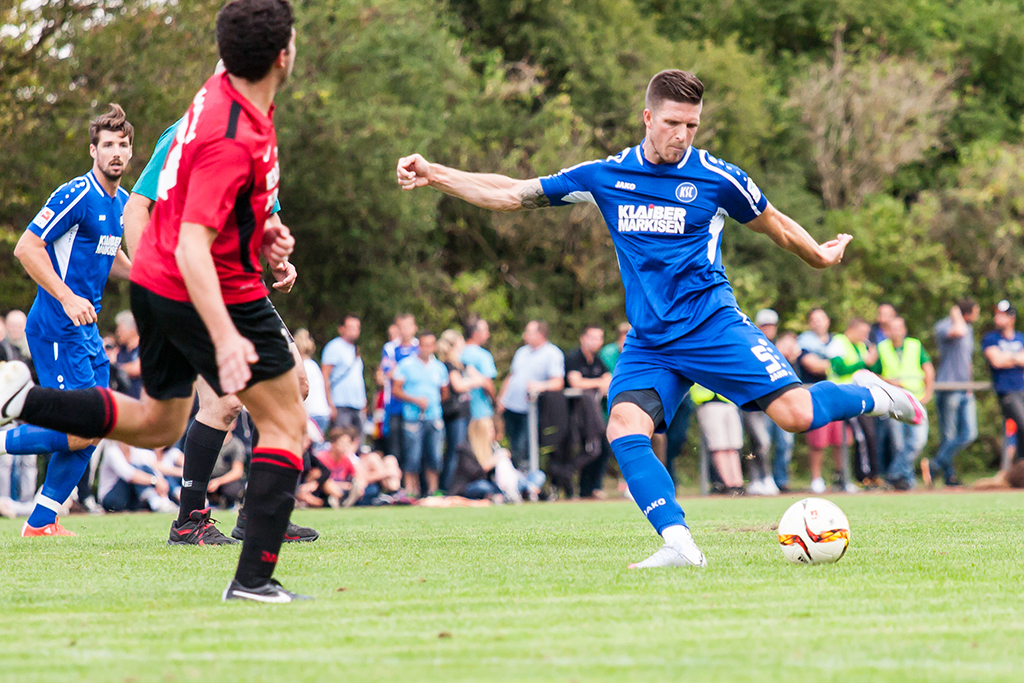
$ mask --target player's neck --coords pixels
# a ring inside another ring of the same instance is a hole
[[[268,116],[277,90],[277,78],[273,71],[258,82],[251,82],[228,73],[229,81],[234,89],[253,104],[259,111]]]
[[[652,164],[657,165],[661,165],[667,163],[656,150],[649,137],[645,137],[642,144],[642,152],[645,159]]]
[[[120,185],[120,179],[111,180],[94,165],[92,172],[95,179],[107,194],[111,197],[115,196]]]

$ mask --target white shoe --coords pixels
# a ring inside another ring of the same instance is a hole
[[[746,491],[748,495],[759,496],[768,495],[765,489],[763,480],[753,480],[747,487]]]
[[[668,534],[665,545],[651,556],[642,562],[629,565],[629,569],[640,568],[673,567],[706,567],[707,563],[704,555],[696,545],[688,529],[682,525],[667,528],[664,533]]]
[[[761,482],[764,493],[763,495],[770,496],[779,496],[780,491],[774,481],[773,477],[767,476]]]
[[[826,490],[826,485],[823,478],[819,477],[812,480],[810,487],[811,492],[817,494],[823,494]]]
[[[871,415],[881,416],[885,415],[902,422],[915,425],[920,424],[926,419],[927,415],[926,409],[912,393],[886,382],[870,371],[862,368],[853,374],[852,381],[854,385],[882,391],[891,399],[891,405],[887,411],[872,411]]]
[[[861,492],[861,488],[856,484],[852,482],[847,482],[844,487],[844,491],[849,494],[853,494]]]
[[[31,373],[26,364],[20,361],[11,361],[9,362],[0,362],[0,426],[4,425],[19,417],[27,394],[34,384],[31,378]]]

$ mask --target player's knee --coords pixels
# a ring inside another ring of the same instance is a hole
[[[813,421],[813,407],[808,407],[800,405],[786,405],[784,409],[777,412],[772,418],[780,428],[791,433],[801,433],[809,430]]]
[[[202,405],[196,419],[203,423],[224,430],[229,430],[233,422],[240,416],[243,406],[237,395],[229,394]]]

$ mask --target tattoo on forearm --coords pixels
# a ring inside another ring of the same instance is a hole
[[[522,208],[528,210],[542,208],[550,206],[550,202],[540,186],[527,186],[520,193],[521,204]]]

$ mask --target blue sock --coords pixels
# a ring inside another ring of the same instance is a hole
[[[21,425],[0,435],[6,438],[6,453],[20,455],[54,453],[68,450],[68,438],[66,434],[56,431],[32,425]]]
[[[827,380],[813,384],[808,388],[812,398],[813,418],[810,430],[816,429],[832,422],[847,419],[871,412],[875,406],[875,401],[868,388],[849,384],[838,385]]]
[[[55,453],[48,464],[44,483],[28,521],[29,526],[39,528],[54,523],[57,517],[57,509],[71,494],[89,465],[95,446],[90,446],[77,451],[64,451]]]
[[[649,437],[642,435],[627,435],[614,440],[610,445],[631,493],[635,501],[659,534],[667,527],[674,525],[685,525],[684,514],[676,499],[674,486],[667,470],[654,453]]]

